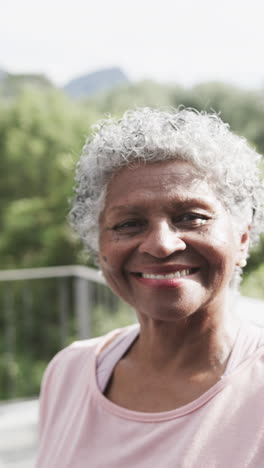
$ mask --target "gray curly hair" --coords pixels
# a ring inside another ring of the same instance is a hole
[[[85,143],[80,160],[77,166],[75,195],[70,216],[71,223],[79,234],[89,252],[96,256],[98,251],[99,214],[103,210],[107,185],[113,176],[120,168],[138,163],[152,163],[176,159],[191,163],[212,186],[216,195],[224,206],[230,211],[238,222],[239,229],[243,230],[244,226],[251,225],[250,246],[256,244],[264,227],[264,188],[259,167],[261,156],[251,148],[245,139],[234,134],[229,130],[229,125],[224,123],[216,113],[199,112],[193,109],[181,108],[165,111],[147,108],[126,111],[120,120],[106,118],[93,126],[93,135]]]

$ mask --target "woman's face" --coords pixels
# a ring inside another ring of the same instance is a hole
[[[213,310],[223,304],[235,266],[244,255],[248,238],[247,234],[239,235],[235,229],[230,214],[217,199],[213,191],[204,180],[200,179],[190,164],[178,161],[144,165],[134,168],[125,168],[120,170],[109,183],[105,207],[100,218],[100,264],[106,280],[115,293],[134,307],[139,314],[160,320],[175,320],[188,317],[199,310]]]

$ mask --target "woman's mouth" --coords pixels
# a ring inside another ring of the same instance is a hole
[[[197,267],[195,268],[188,268],[178,269],[175,271],[161,273],[161,272],[157,273],[141,272],[134,273],[134,276],[142,283],[149,286],[174,287],[180,284],[179,280],[183,278],[188,277],[196,273],[200,269]]]
[[[196,270],[197,272],[197,268],[192,268],[194,269],[187,269],[176,271],[171,273],[161,274],[143,273],[139,273],[140,276],[144,278],[157,279],[168,279],[179,278],[193,274]]]

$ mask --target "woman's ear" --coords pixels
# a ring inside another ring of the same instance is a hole
[[[247,262],[249,243],[250,235],[251,225],[248,225],[246,230],[240,235],[240,240],[238,252],[237,265],[238,266],[242,268],[246,266]]]

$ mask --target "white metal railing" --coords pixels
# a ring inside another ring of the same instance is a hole
[[[21,280],[38,279],[47,278],[66,277],[73,276],[89,280],[98,282],[103,284],[107,284],[106,283],[100,271],[89,267],[78,265],[72,265],[68,266],[60,266],[48,267],[36,268],[20,269],[4,270],[0,270],[0,281],[14,281]]]
[[[37,394],[37,384],[32,383],[33,367],[46,364],[56,352],[74,340],[88,338],[95,334],[101,334],[116,326],[125,325],[133,322],[134,318],[130,308],[122,303],[108,288],[101,272],[95,269],[79,265],[61,266],[0,271],[0,399],[26,397]],[[24,376],[25,390],[21,390],[21,379],[20,375]]]
[[[60,266],[37,268],[6,270],[0,270],[0,282],[31,280],[57,278],[73,277],[75,294],[74,295],[75,307],[74,307],[78,325],[78,334],[80,339],[88,338],[91,334],[91,328],[89,310],[90,312],[89,287],[89,281],[95,282],[101,284],[106,285],[105,279],[100,271],[92,268],[79,265],[72,265],[68,266]],[[62,296],[62,303],[66,303]]]

